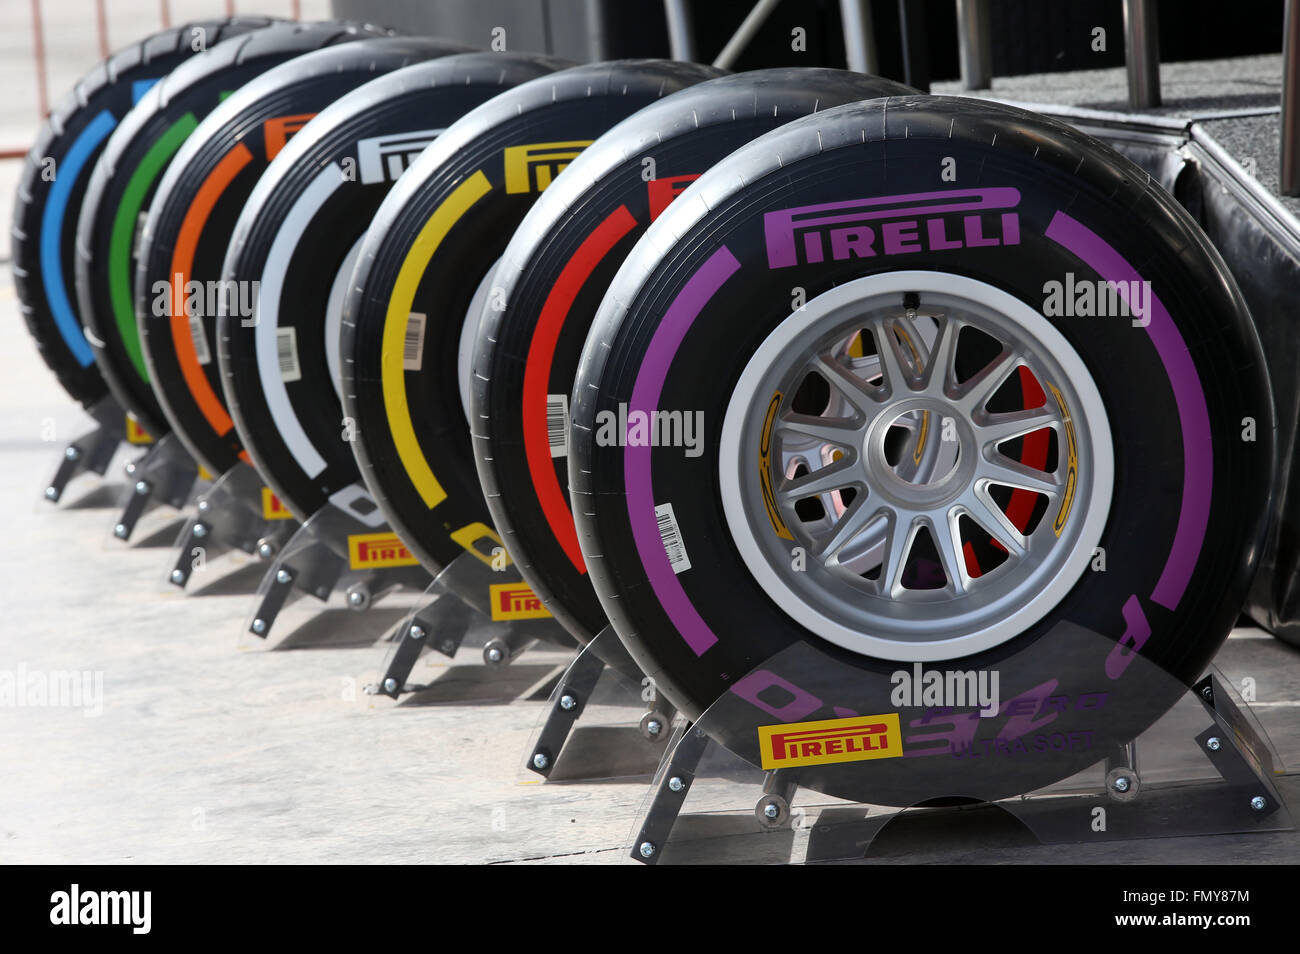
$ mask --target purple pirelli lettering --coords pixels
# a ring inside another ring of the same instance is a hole
[[[1010,186],[981,189],[957,190],[856,199],[771,211],[763,216],[769,269],[827,261],[919,252],[1020,244],[1020,221],[1015,208],[1020,202],[1020,191]]]

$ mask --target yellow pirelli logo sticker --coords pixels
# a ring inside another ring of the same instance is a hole
[[[505,186],[507,194],[515,194],[544,191],[555,177],[592,142],[592,140],[538,143],[508,147],[503,152]]]
[[[267,520],[290,519],[294,516],[273,491],[269,488],[263,487],[261,493],[263,518]]]
[[[498,621],[541,618],[549,618],[551,615],[542,604],[541,599],[525,584],[519,583],[511,584],[494,584],[490,586],[491,619]]]
[[[350,564],[352,569],[373,569],[377,568],[418,565],[418,561],[395,534],[390,533],[348,535],[348,544]]]
[[[125,437],[127,442],[133,445],[141,445],[153,443],[153,438],[141,427],[139,423],[129,412],[125,417]]]
[[[764,770],[898,757],[902,755],[900,720],[896,713],[758,727],[762,765]]]

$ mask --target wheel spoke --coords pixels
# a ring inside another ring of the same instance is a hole
[[[792,412],[777,419],[775,430],[783,435],[793,434],[842,447],[855,448],[860,441],[861,427],[856,422],[824,418]]]
[[[837,490],[847,487],[853,487],[863,493],[864,484],[856,455],[849,453],[837,460],[797,478],[790,478],[783,482],[777,491],[778,497],[782,503],[792,503],[804,498]]]
[[[924,391],[937,396],[943,396],[946,392],[952,377],[955,361],[957,340],[961,326],[955,318],[945,317],[937,320],[939,327],[925,366]]]
[[[939,556],[947,581],[947,589],[956,594],[962,594],[967,588],[967,574],[957,525],[958,513],[954,510],[926,520],[927,526]]]
[[[1026,553],[1029,541],[1014,525],[988,494],[987,488],[969,493],[963,498],[962,503],[968,517],[1006,550],[1010,559],[1018,559]]]
[[[1055,476],[1012,460],[1004,455],[995,452],[991,457],[986,457],[977,465],[976,475],[993,483],[1013,488],[1017,488],[1041,493],[1053,498],[1059,493],[1061,486]]]
[[[1021,356],[1018,350],[1006,348],[986,366],[961,385],[956,400],[960,408],[969,415],[982,408],[1020,363]]]
[[[984,449],[1004,442],[1025,436],[1046,427],[1050,427],[1059,431],[1062,423],[1058,414],[1047,404],[1041,407],[1006,413],[987,415],[983,424],[974,419],[972,423]]]
[[[873,505],[869,504],[867,494],[861,492],[847,508],[817,548],[815,556],[825,564],[837,559],[839,553],[877,518],[879,511],[873,509]]]
[[[879,576],[877,580],[878,590],[881,594],[892,598],[901,586],[901,578],[910,552],[915,530],[915,517],[910,517],[905,521],[901,514],[895,513],[890,521],[888,536]]]
[[[873,417],[880,405],[880,396],[879,389],[870,384],[853,369],[834,356],[827,353],[815,356],[813,367],[827,380],[828,384],[856,410],[866,418]]]
[[[881,363],[881,370],[891,399],[899,397],[910,389],[914,375],[906,368],[907,358],[903,353],[901,344],[887,321],[882,319],[873,323],[872,329]]]

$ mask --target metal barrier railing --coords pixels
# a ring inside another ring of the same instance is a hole
[[[1287,0],[1285,10],[1283,44],[1283,77],[1281,97],[1280,190],[1283,195],[1300,196],[1300,62],[1300,0]]]
[[[32,52],[32,60],[39,117],[43,121],[49,114],[51,106],[43,13],[41,0],[30,0]],[[101,59],[107,59],[111,54],[113,48],[109,38],[107,0],[94,0],[94,19],[97,49]],[[172,26],[171,5],[170,0],[159,0],[159,21],[161,30]],[[22,159],[27,153],[27,147],[0,146],[0,160]],[[236,0],[220,0],[224,16],[236,16]],[[301,0],[288,0],[291,19],[301,19]]]
[[[1161,106],[1157,0],[1123,0],[1128,101],[1133,109],[1149,109]],[[1280,193],[1289,196],[1300,196],[1300,0],[1285,0],[1280,149]],[[992,86],[991,0],[956,0],[961,82],[963,89],[970,91],[988,89]],[[873,73],[879,69],[869,0],[840,0],[840,12],[849,69]],[[921,7],[917,0],[897,0],[905,82],[925,91],[929,87]],[[676,59],[695,60],[696,52],[688,0],[664,0],[672,56]],[[713,64],[730,68],[780,0],[759,0]]]
[[[1128,98],[1133,109],[1146,109],[1161,106],[1157,0],[1123,0]],[[1300,0],[1285,0],[1280,148],[1280,193],[1289,196],[1300,196]],[[988,89],[992,83],[991,29],[990,0],[956,0],[961,84],[965,90]],[[848,68],[871,73],[879,71],[876,40],[872,23],[871,0],[839,0]],[[905,82],[924,90],[930,87],[920,5],[915,0],[898,0]],[[695,61],[696,51],[688,0],[663,0],[672,58]],[[30,0],[33,66],[39,115],[44,119],[51,109],[41,0]],[[714,61],[714,66],[731,67],[781,0],[758,0]],[[94,0],[96,42],[101,59],[111,53],[106,0]],[[159,20],[163,29],[171,26],[170,0],[159,0]],[[0,160],[23,158],[27,148],[0,147]],[[225,16],[236,15],[236,0],[222,0]],[[290,18],[300,19],[301,0],[290,0]],[[598,59],[601,51],[598,40],[593,38],[593,55]],[[599,7],[599,3],[588,2],[589,11]]]

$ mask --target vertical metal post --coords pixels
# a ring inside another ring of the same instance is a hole
[[[776,7],[781,0],[758,0],[733,35],[713,62],[713,66],[722,69],[730,69]]]
[[[903,66],[903,82],[921,92],[929,93],[930,88],[930,75],[925,24],[925,6],[923,0],[898,0]]]
[[[295,21],[301,21],[301,0],[291,0],[290,7],[290,18]]]
[[[170,8],[168,0],[160,0],[160,16],[161,26],[164,30],[170,28],[171,23]]]
[[[840,9],[848,69],[868,74],[877,74],[880,70],[874,33],[870,0],[840,0]]]
[[[1156,0],[1124,0],[1123,8],[1124,12],[1126,63],[1130,106],[1137,109],[1158,107],[1161,103],[1159,72],[1159,51]]]
[[[694,37],[687,0],[664,0],[665,11],[670,47],[671,59],[682,61],[694,61],[696,57]]]
[[[41,121],[45,120],[49,113],[48,81],[47,77],[46,58],[40,0],[31,0],[31,7],[33,27],[33,52],[37,84],[38,107]]]
[[[1283,51],[1283,79],[1281,97],[1280,189],[1282,194],[1290,196],[1300,195],[1300,0],[1287,0],[1285,8]]]
[[[106,17],[105,0],[95,0],[97,39],[99,51],[101,59],[108,59],[110,52]]]
[[[608,34],[605,12],[605,0],[586,0],[585,5],[588,53],[591,62],[599,62],[609,59],[609,52]]]
[[[989,0],[957,0],[957,10],[960,68],[963,90],[990,89],[992,78],[991,29],[991,17]]]

